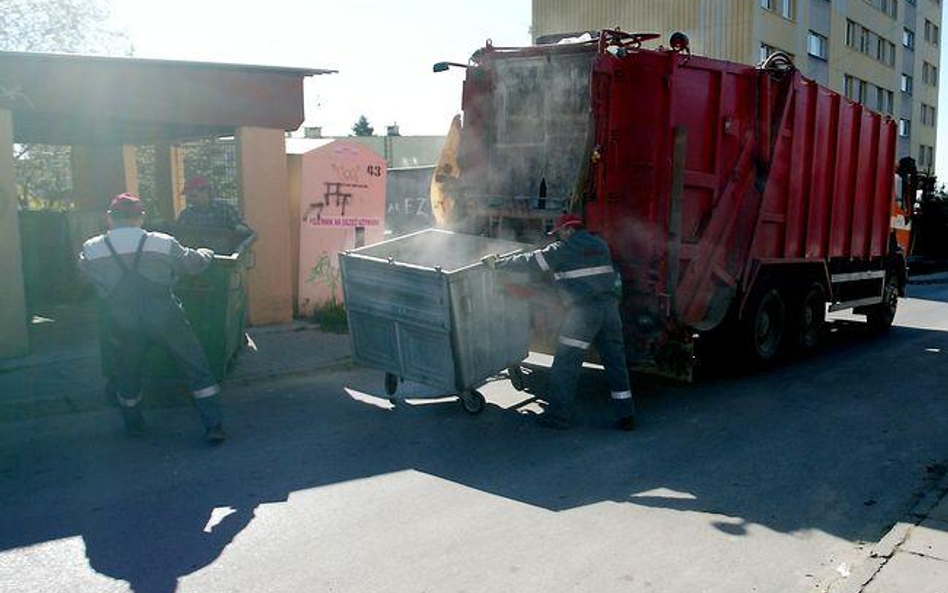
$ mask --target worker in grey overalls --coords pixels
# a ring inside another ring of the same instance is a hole
[[[225,438],[220,407],[220,389],[210,369],[204,352],[172,291],[172,286],[180,274],[196,275],[208,266],[214,256],[210,250],[184,248],[173,237],[141,229],[144,209],[138,196],[125,193],[114,197],[108,211],[110,230],[85,242],[79,257],[80,272],[92,282],[105,305],[105,320],[102,339],[110,340],[116,354],[117,368],[117,394],[127,432],[132,435],[140,434],[145,427],[141,410],[142,388],[141,368],[144,354],[150,345],[162,346],[173,357],[185,375],[205,428],[208,442],[220,442]]]
[[[583,229],[583,221],[572,213],[560,216],[550,234],[559,239],[543,249],[499,259],[491,255],[484,259],[489,267],[500,267],[513,271],[538,271],[552,278],[560,297],[568,311],[561,329],[551,373],[550,400],[547,411],[537,419],[543,425],[555,428],[569,428],[572,402],[579,374],[588,348],[594,345],[603,363],[619,428],[632,431],[635,426],[635,410],[626,363],[623,335],[616,288],[621,284],[606,243]]]

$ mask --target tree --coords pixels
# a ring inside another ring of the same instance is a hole
[[[133,48],[126,34],[105,25],[109,20],[109,3],[105,0],[0,0],[0,50],[26,52],[43,52],[132,55]],[[70,147],[39,145],[17,145],[14,152],[20,208],[68,209],[72,190],[70,152]]]
[[[132,55],[133,49],[126,33],[106,26],[110,16],[109,3],[105,0],[0,0],[0,49],[7,51],[37,52],[84,53],[111,55]]]
[[[361,137],[372,136],[374,135],[374,127],[371,126],[365,115],[361,115],[352,128],[353,135]]]

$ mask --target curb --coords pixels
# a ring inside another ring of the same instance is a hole
[[[937,273],[923,274],[915,276],[909,276],[908,281],[908,285],[925,285],[948,284],[948,272],[935,272]]]
[[[0,424],[47,417],[104,410],[111,407],[102,394],[101,388],[85,393],[88,396],[74,399],[67,396],[18,401],[7,403],[0,403]],[[348,355],[310,367],[287,369],[283,371],[262,372],[240,377],[226,378],[222,381],[224,388],[245,388],[272,381],[315,376],[325,373],[355,368],[355,364]],[[158,403],[147,404],[148,408],[176,407],[190,404],[189,397],[172,394]]]
[[[860,593],[872,582],[911,534],[912,530],[926,519],[928,515],[948,493],[948,474],[946,474],[917,502],[909,513],[898,522],[874,545],[870,548],[868,556],[859,566],[854,567],[850,577],[833,582],[825,589],[826,593]]]

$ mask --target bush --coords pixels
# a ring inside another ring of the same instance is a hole
[[[346,333],[348,329],[347,315],[344,307],[337,304],[328,304],[313,311],[312,321],[319,325],[321,330],[333,333]]]

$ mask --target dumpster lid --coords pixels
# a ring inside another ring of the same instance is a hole
[[[437,229],[427,229],[347,252],[348,255],[377,259],[427,268],[440,268],[448,272],[457,271],[470,266],[479,264],[482,257],[489,254],[507,255],[530,249],[529,245],[510,241],[458,233]]]

